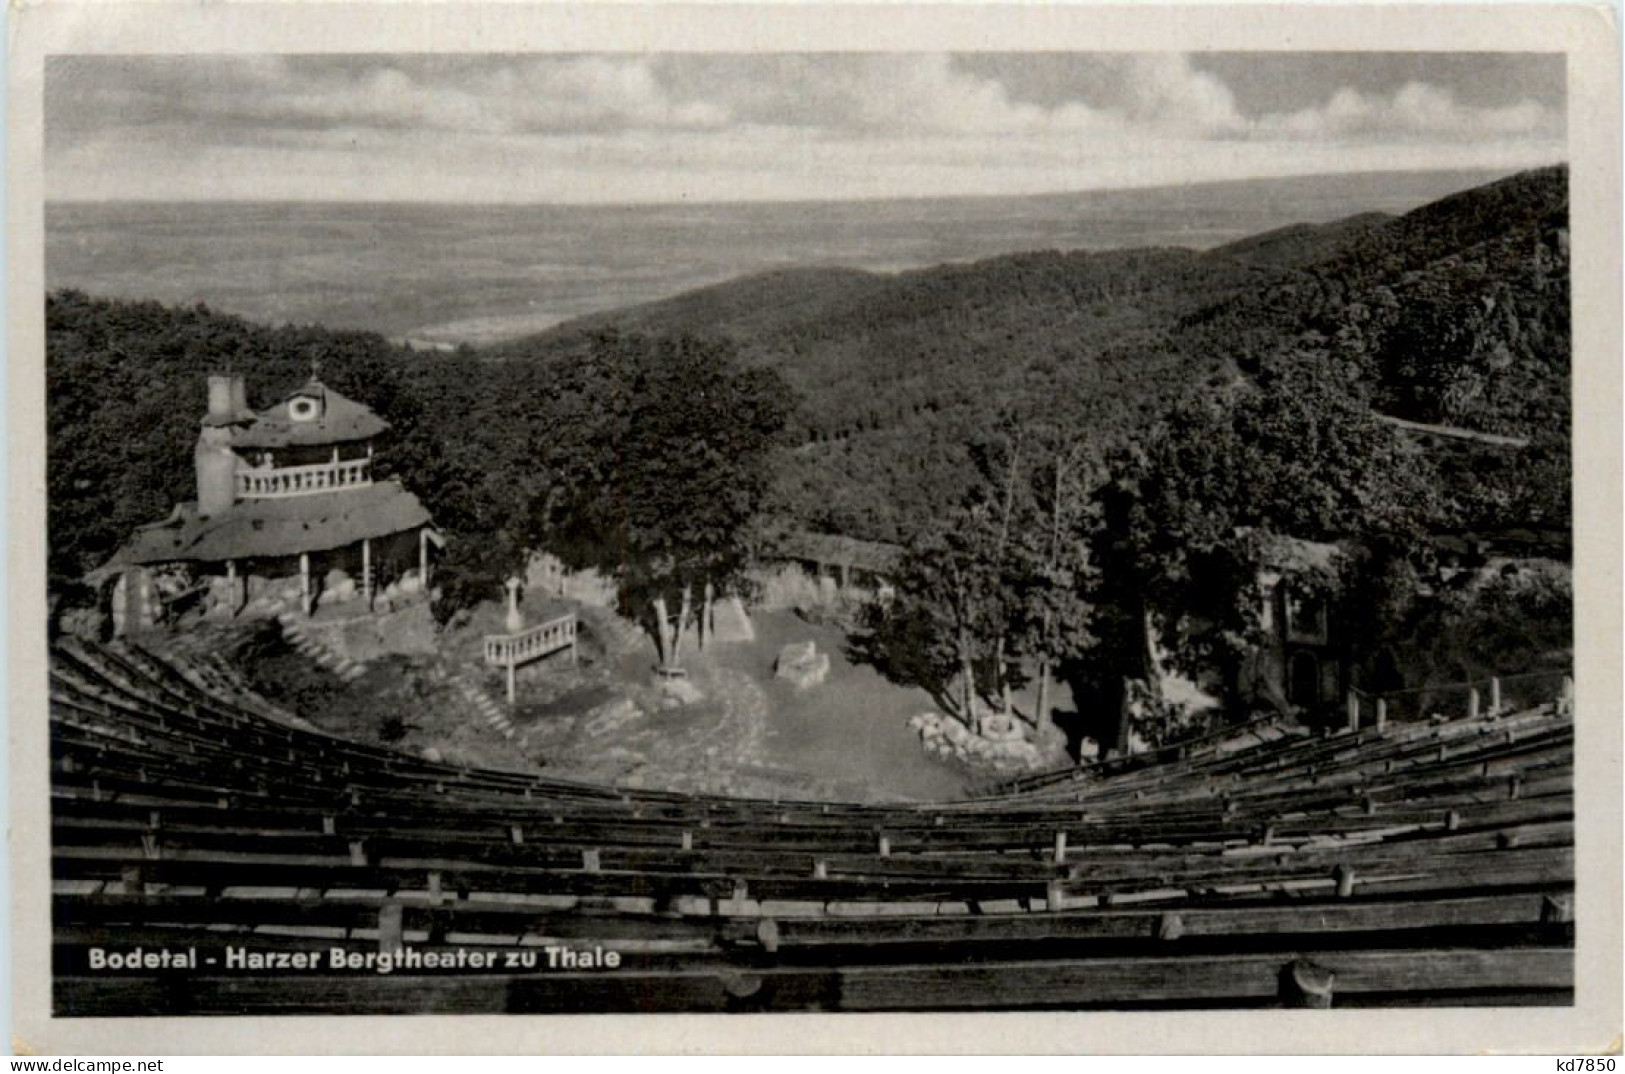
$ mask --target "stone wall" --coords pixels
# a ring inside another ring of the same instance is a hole
[[[358,614],[352,617],[333,619],[318,618],[300,622],[304,633],[341,655],[360,664],[388,654],[417,654],[432,655],[437,651],[435,627],[428,601],[419,601],[394,610],[367,614],[363,605],[357,605]]]

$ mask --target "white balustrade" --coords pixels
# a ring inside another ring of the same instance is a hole
[[[484,636],[484,656],[487,664],[499,667],[514,667],[557,651],[573,646],[577,627],[576,616],[572,613],[543,623],[515,634]]]
[[[274,498],[306,495],[371,485],[370,458],[309,465],[263,469],[239,469],[236,474],[237,496],[244,499]]]

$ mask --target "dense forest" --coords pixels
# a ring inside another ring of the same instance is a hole
[[[1067,422],[1089,431],[1100,457],[1139,434],[1183,397],[1226,392],[1280,354],[1310,353],[1345,372],[1378,410],[1400,417],[1531,437],[1536,445],[1513,472],[1483,482],[1479,467],[1504,468],[1495,458],[1457,463],[1451,523],[1465,529],[1496,525],[1512,514],[1556,528],[1566,526],[1569,398],[1567,171],[1555,167],[1522,174],[1436,202],[1398,218],[1367,214],[1326,225],[1291,227],[1203,253],[1175,249],[1023,254],[886,276],[831,270],[781,272],[727,283],[644,306],[586,319],[490,351],[493,360],[526,365],[570,355],[607,326],[637,332],[718,334],[736,344],[742,359],[777,370],[799,396],[795,440],[782,463],[779,508],[818,529],[897,541],[967,493],[971,444],[1002,415]]]
[[[955,600],[996,640],[996,655],[941,648],[933,674],[977,673],[1008,697],[1005,671],[1022,653],[1046,663],[1089,663],[1077,642],[1127,636],[1109,606],[1148,597],[1222,627],[1229,612],[1189,585],[1191,576],[1239,577],[1257,564],[1234,534],[1271,532],[1316,539],[1360,538],[1379,553],[1362,568],[1386,578],[1406,574],[1391,550],[1424,533],[1569,529],[1569,286],[1566,169],[1524,173],[1393,218],[1375,215],[1284,229],[1202,253],[1179,249],[1020,254],[893,275],[801,269],[751,277],[581,321],[489,350],[429,354],[399,349],[373,334],[257,325],[204,308],[102,300],[68,290],[47,296],[50,578],[59,594],[109,556],[134,525],[159,519],[193,492],[190,457],[209,372],[245,372],[253,406],[266,406],[312,373],[376,410],[393,426],[379,468],[419,494],[451,541],[441,576],[447,610],[490,596],[527,547],[548,546],[576,562],[610,566],[605,550],[640,548],[686,588],[736,576],[765,520],[908,545],[919,590],[950,594],[909,611],[916,634]],[[730,499],[712,477],[741,443],[763,464],[726,472],[733,505],[678,533],[669,500],[626,511],[630,450],[653,488],[673,473],[695,496]],[[1377,415],[1527,437],[1525,450],[1416,443]],[[1077,606],[1081,578],[1104,587]],[[1003,596],[973,602],[976,584]]]

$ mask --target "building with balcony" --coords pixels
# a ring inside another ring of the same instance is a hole
[[[373,479],[374,442],[389,426],[369,409],[314,379],[263,412],[249,409],[242,376],[210,376],[208,406],[194,451],[197,499],[178,505],[167,519],[138,529],[112,559],[90,577],[93,584],[105,584],[115,634],[144,629],[191,612],[217,618],[295,610],[311,616],[324,606],[349,605],[356,611],[372,611],[381,597],[390,606],[429,594],[432,553],[443,543],[422,503],[396,481]]]

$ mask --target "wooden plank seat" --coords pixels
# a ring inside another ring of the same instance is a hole
[[[912,915],[876,918],[855,918],[829,915],[785,917],[775,920],[770,939],[779,952],[797,948],[868,948],[897,945],[999,945],[1104,940],[1141,942],[1147,949],[1167,949],[1182,940],[1233,938],[1280,941],[1292,946],[1322,934],[1382,933],[1446,930],[1544,929],[1555,942],[1572,933],[1572,922],[1561,920],[1552,894],[1541,892],[1400,901],[1377,899],[1181,907],[1174,910],[1123,908],[984,915]],[[724,941],[746,946],[763,944],[763,929],[748,920],[729,919],[720,930]]]
[[[1447,994],[1488,1003],[1572,1001],[1572,951],[1565,947],[1525,947],[1516,949],[1306,950],[1289,959],[1277,952],[1247,955],[1199,955],[1026,961],[793,967],[620,969],[613,973],[559,972],[488,976],[363,973],[300,977],[298,989],[289,989],[286,977],[195,974],[140,978],[67,975],[56,979],[57,1009],[72,1015],[114,1014],[138,1010],[148,1014],[222,1014],[253,1010],[286,1013],[486,1013],[801,1010],[958,1010],[988,1007],[1074,1009],[1182,1005],[1281,1006],[1284,975],[1294,965],[1319,965],[1331,974],[1341,1006]]]
[[[1414,901],[1372,900],[1182,908],[1178,910],[1115,909],[1034,914],[930,914],[848,915],[838,903],[815,904],[813,913],[766,918],[627,912],[595,913],[589,900],[546,907],[515,901],[469,901],[434,906],[379,896],[317,900],[156,895],[53,899],[61,943],[95,939],[98,929],[120,928],[122,942],[131,943],[127,929],[199,930],[220,931],[224,925],[260,932],[322,931],[328,938],[377,940],[380,915],[396,905],[403,932],[420,934],[419,946],[444,945],[453,934],[511,938],[511,943],[569,940],[618,945],[621,950],[721,951],[769,946],[780,959],[795,960],[797,950],[844,948],[843,961],[875,960],[873,949],[952,945],[963,957],[1008,956],[1020,949],[1034,957],[1061,957],[1133,951],[1293,949],[1313,943],[1356,943],[1363,934],[1405,934],[1414,941],[1494,943],[1532,935],[1552,944],[1572,939],[1573,926],[1552,894],[1537,892]]]
[[[84,644],[54,650],[51,670],[52,860],[60,1012],[129,1014],[149,999],[197,1014],[212,1010],[539,1010],[958,1009],[987,1005],[1081,1007],[1281,1004],[1284,961],[1310,953],[1336,972],[1338,1002],[1565,1002],[1572,998],[1573,721],[1551,709],[1324,735],[1271,737],[1237,750],[1202,744],[1021,780],[981,800],[877,805],[629,790],[433,762],[303,728],[221,672],[137,647]],[[169,945],[340,946],[376,952],[386,941],[380,914],[411,944],[519,948],[557,941],[623,944],[639,958],[616,974],[495,975],[477,980],[413,975],[299,976],[297,987],[250,975],[91,977],[76,967],[82,944],[112,933]]]
[[[332,838],[366,839],[374,846],[427,845],[452,854],[459,846],[483,854],[503,854],[509,845],[563,847],[573,851],[588,847],[647,849],[661,855],[680,846],[695,854],[730,854],[746,861],[752,853],[786,859],[812,853],[837,866],[848,857],[863,860],[879,852],[874,834],[796,829],[735,831],[686,827],[664,820],[652,823],[585,823],[557,814],[551,824],[528,816],[523,822],[499,823],[488,817],[437,819],[434,827],[417,827],[407,821],[303,805],[296,809],[264,799],[236,803],[228,812],[206,801],[156,810],[149,804],[87,800],[59,801],[56,820],[66,842],[97,831],[153,831],[171,842],[191,836],[235,841],[322,833]],[[1221,849],[1264,839],[1282,849],[1335,834],[1353,838],[1396,838],[1426,830],[1479,831],[1490,825],[1567,819],[1572,808],[1569,797],[1528,797],[1502,804],[1475,802],[1447,812],[1434,808],[1406,812],[1389,806],[1374,814],[1351,806],[1355,814],[1279,818],[1266,831],[1234,825],[1242,840],[1211,840],[1194,843]],[[1190,843],[1152,842],[1143,830],[1135,834],[1067,821],[1047,830],[1001,829],[992,843],[964,833],[929,828],[889,835],[887,857],[897,869],[952,871],[986,858],[999,870],[1019,869],[1023,862],[1044,860],[1053,850],[1053,833],[1064,833],[1069,854],[1086,857],[1098,848],[1124,845],[1123,835],[1136,834],[1140,845],[1150,843],[1165,854]]]

